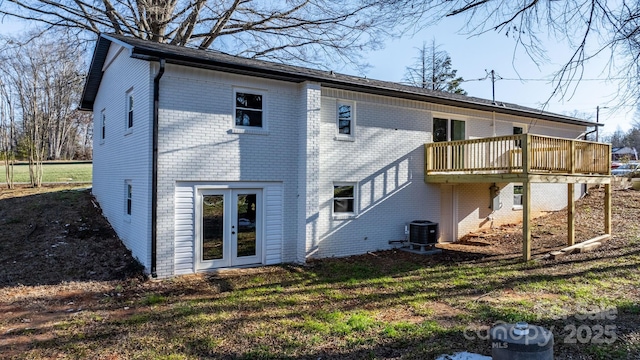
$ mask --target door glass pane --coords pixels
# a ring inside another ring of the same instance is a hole
[[[433,142],[437,142],[448,141],[447,126],[448,121],[446,119],[434,118],[433,121]]]
[[[464,147],[456,147],[452,150],[451,163],[451,168],[457,170],[465,170],[464,159]],[[458,120],[451,120],[451,139],[452,141],[465,139],[465,122]]]
[[[237,257],[252,256],[256,256],[257,247],[256,224],[256,209],[257,205],[256,200],[256,194],[238,194],[237,199]]]
[[[464,140],[465,138],[465,123],[464,121],[456,120],[451,120],[452,136],[451,141],[458,140]]]
[[[202,206],[202,227],[203,231],[202,238],[202,260],[214,260],[223,258],[224,230],[224,195],[204,195]]]

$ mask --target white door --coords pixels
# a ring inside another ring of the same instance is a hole
[[[198,211],[199,229],[197,237],[196,265],[198,270],[256,264],[262,263],[262,189],[226,189],[224,190],[203,190],[199,192]]]
[[[457,193],[455,185],[441,185],[441,213],[439,227],[440,237],[439,242],[453,242],[457,240]]]

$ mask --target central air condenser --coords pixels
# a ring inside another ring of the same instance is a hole
[[[413,220],[409,225],[409,242],[416,244],[436,244],[438,240],[439,235],[438,228],[438,223],[433,222],[426,220]]]

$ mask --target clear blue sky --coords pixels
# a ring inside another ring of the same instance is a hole
[[[425,41],[429,44],[433,38],[451,57],[453,68],[458,70],[457,74],[466,80],[479,79],[486,76],[485,70],[493,70],[504,79],[496,81],[495,88],[496,101],[508,102],[539,109],[551,97],[553,86],[550,80],[555,72],[569,59],[571,54],[566,45],[549,40],[545,45],[549,62],[537,66],[524,51],[517,51],[514,58],[515,41],[502,34],[492,32],[477,36],[457,35],[465,17],[454,18],[443,20],[439,25],[427,28],[412,36],[388,41],[382,51],[368,53],[368,62],[373,66],[367,73],[367,77],[381,80],[402,81],[406,67],[411,65],[418,54],[417,48]],[[604,123],[603,133],[612,133],[618,126],[624,131],[630,129],[635,111],[634,103],[620,104],[617,100],[617,89],[621,82],[607,80],[606,64],[609,57],[608,53],[586,66],[583,78],[572,97],[570,93],[563,98],[553,97],[544,110],[564,114],[571,114],[575,111],[585,114],[585,118],[596,120],[596,106],[600,106],[600,122]],[[470,96],[491,99],[492,95],[491,80],[481,81],[465,81],[462,86]]]
[[[558,70],[570,56],[565,45],[550,40],[545,44],[549,61],[538,66],[522,51],[517,52],[514,59],[514,41],[504,35],[496,33],[487,33],[480,36],[471,37],[457,34],[462,25],[463,17],[448,18],[436,26],[429,27],[412,36],[407,35],[401,39],[388,40],[383,50],[371,52],[366,55],[367,60],[372,66],[365,75],[369,78],[400,82],[403,78],[406,66],[410,66],[417,55],[417,48],[425,41],[429,44],[432,39],[451,55],[453,68],[458,70],[458,75],[467,80],[483,78],[486,74],[485,69],[489,71],[493,69],[504,80],[498,80],[495,85],[496,100],[537,108],[548,101],[554,87],[549,80],[554,72]],[[608,55],[587,65],[584,80],[579,84],[575,93],[567,95],[562,99],[556,97],[550,100],[544,110],[559,113],[570,114],[576,111],[585,114],[585,118],[596,120],[596,106],[601,106],[599,121],[606,125],[601,133],[611,133],[619,127],[625,131],[629,129],[635,113],[635,106],[631,103],[620,105],[616,98],[619,82],[606,80],[607,74],[605,70]],[[492,99],[491,80],[482,81],[468,81],[461,84],[470,96]],[[5,17],[0,24],[0,33],[14,33],[25,29],[24,25]],[[337,68],[342,73],[351,71]],[[352,71],[353,75],[363,75]]]

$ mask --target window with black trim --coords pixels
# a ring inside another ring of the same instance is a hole
[[[128,130],[132,129],[132,128],[134,124],[134,102],[133,89],[130,89],[126,94],[126,129]]]
[[[240,90],[235,90],[235,126],[242,127],[251,127],[264,128],[264,104],[263,102],[264,98],[263,94],[256,92],[252,92]]]
[[[355,214],[355,202],[356,188],[355,183],[334,183],[333,210],[334,215],[351,215]]]

